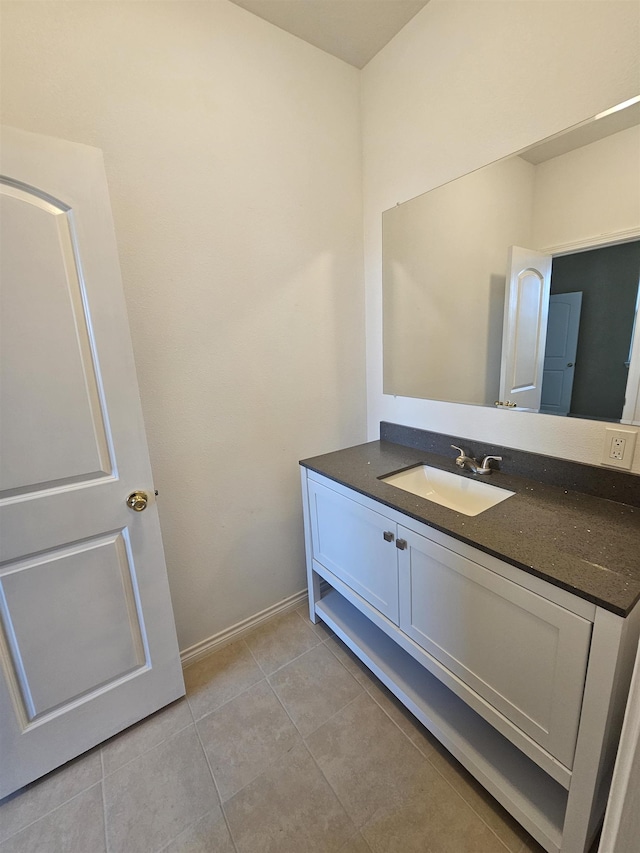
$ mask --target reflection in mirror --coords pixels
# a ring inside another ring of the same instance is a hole
[[[518,154],[492,164],[399,205],[383,214],[383,307],[384,393],[490,406],[505,401],[503,340],[515,334],[505,321],[505,292],[509,246],[520,246],[551,256],[551,283],[542,332],[538,401],[533,406],[516,404],[516,408],[612,421],[640,422],[640,323],[636,323],[640,274],[640,101],[639,97],[624,109],[615,109]]]

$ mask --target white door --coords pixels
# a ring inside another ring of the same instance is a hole
[[[549,299],[549,309],[544,361],[542,393],[540,411],[565,416],[569,413],[571,404],[582,302],[582,292],[567,293],[551,295]]]
[[[552,258],[547,255],[513,245],[509,250],[506,285],[500,387],[500,403],[509,407],[536,411],[540,409],[543,372],[544,346],[546,337]]]
[[[133,361],[102,154],[99,150],[3,127],[0,160],[1,244],[0,265],[0,798],[181,696],[184,690],[156,506]],[[146,510],[134,512],[125,501],[136,489],[148,494]]]

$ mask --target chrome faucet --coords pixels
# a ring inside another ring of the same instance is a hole
[[[481,464],[473,458],[467,455],[463,449],[452,444],[451,447],[459,452],[459,454],[455,461],[457,466],[461,468],[466,468],[476,474],[489,474],[493,470],[490,465],[490,460],[502,461],[502,456],[485,456]]]

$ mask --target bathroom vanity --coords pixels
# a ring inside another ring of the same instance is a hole
[[[475,516],[451,509],[385,481],[390,475],[425,463],[461,479],[478,480],[475,475],[456,471],[454,450],[446,452],[451,437],[382,424],[381,440],[301,462],[311,621],[322,619],[549,853],[583,853],[593,841],[604,811],[640,628],[640,478],[504,449],[502,468],[485,481],[512,494]]]

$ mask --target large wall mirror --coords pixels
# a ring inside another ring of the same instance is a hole
[[[640,96],[538,144],[396,206],[383,214],[383,333],[385,394],[491,406],[505,404],[504,395],[506,341],[517,339],[519,348],[538,347],[540,393],[535,404],[516,407],[561,415],[640,424]],[[528,312],[526,292],[519,296],[520,326],[512,328],[508,294],[510,247],[523,247],[535,256],[548,257],[549,273],[543,302],[532,309],[543,338],[537,340],[521,318]]]

